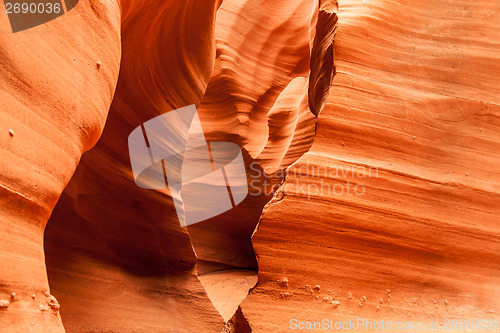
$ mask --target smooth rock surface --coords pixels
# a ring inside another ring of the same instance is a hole
[[[429,319],[461,318],[498,319],[500,283],[500,175],[497,168],[500,162],[499,43],[500,20],[493,18],[500,8],[498,2],[490,1],[338,1],[339,28],[334,45],[334,58],[337,71],[325,109],[319,115],[315,140],[311,150],[290,168],[281,196],[266,206],[253,241],[259,265],[259,284],[241,305],[242,313],[253,332],[289,332],[291,319],[306,321],[326,319],[336,321],[363,318],[374,321],[422,321],[426,326]],[[337,308],[322,300],[325,296],[341,303]],[[289,289],[276,282],[285,275],[289,281]],[[321,285],[320,292],[311,291],[306,286]],[[368,327],[359,327],[357,332],[373,332]],[[293,295],[285,298],[279,296],[285,292]],[[424,325],[423,331],[433,331]]]
[[[16,293],[16,300],[0,313],[0,327],[3,332],[63,332],[59,313],[49,308],[44,293],[49,290],[43,247],[44,228],[60,195],[72,176],[83,153],[93,147],[101,135],[115,88],[119,70],[120,54],[120,13],[118,4],[111,2],[105,5],[96,1],[83,2],[69,13],[45,24],[13,34],[6,14],[2,12],[0,25],[0,144],[0,299],[9,299],[12,293]],[[99,71],[95,67],[96,61],[101,61],[103,65]]]

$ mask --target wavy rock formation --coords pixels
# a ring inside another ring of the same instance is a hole
[[[99,143],[83,157],[77,170],[54,212],[47,229],[45,246],[50,285],[60,302],[64,326],[70,332],[107,331],[132,332],[149,330],[155,332],[185,331],[190,332],[219,332],[223,324],[222,318],[212,305],[196,275],[194,268],[196,258],[187,231],[180,227],[169,191],[153,191],[140,188],[135,184],[131,169],[127,140],[132,130],[156,116],[185,105],[200,103],[212,71],[215,54],[213,34],[217,1],[207,1],[202,4],[195,1],[122,1],[122,56],[119,79],[104,131]]]
[[[256,268],[255,256],[250,240],[264,205],[269,201],[273,185],[279,184],[283,178],[279,173],[293,163],[310,148],[314,137],[316,120],[314,108],[321,108],[321,101],[328,90],[312,95],[308,91],[317,86],[329,86],[333,71],[332,53],[329,58],[336,20],[328,20],[318,15],[319,2],[305,0],[265,2],[253,0],[243,4],[237,1],[224,1],[218,12],[215,33],[217,49],[214,71],[199,109],[207,140],[236,142],[248,153],[246,160],[251,195],[238,207],[220,216],[189,227],[189,231],[198,257],[198,267],[201,272],[229,266]],[[329,51],[322,49],[324,45],[330,45]],[[274,14],[278,9],[280,14]]]
[[[251,238],[265,203],[269,201],[273,191],[283,179],[283,171],[311,147],[315,131],[316,114],[321,108],[333,74],[332,44],[336,23],[336,15],[326,12],[318,2],[301,0],[268,2],[248,1],[243,5],[236,1],[224,1],[219,10],[215,32],[217,55],[214,70],[199,110],[208,140],[236,142],[248,153],[245,160],[247,166],[250,194],[244,202],[235,208],[214,218],[188,227],[192,242],[197,255],[197,267],[201,280],[215,305],[227,320],[228,310],[240,302],[227,304],[228,293],[221,284],[248,286],[243,281],[252,281],[257,266],[251,242]],[[237,279],[229,284],[230,277],[241,275],[241,268],[249,269],[246,278]],[[273,15],[278,7],[280,15]],[[229,294],[239,295],[237,290]],[[225,269],[215,274],[210,272]]]
[[[360,318],[375,321],[421,321],[425,325],[420,331],[434,331],[427,327],[429,319],[462,318],[497,319],[500,308],[500,231],[498,223],[500,212],[500,177],[497,171],[500,160],[499,120],[500,112],[498,76],[500,72],[498,42],[500,22],[492,17],[500,8],[496,1],[362,1],[338,1],[339,27],[334,46],[335,64],[337,71],[325,109],[319,115],[315,140],[311,150],[289,169],[279,196],[265,208],[253,241],[259,264],[259,283],[241,305],[240,323],[246,321],[252,332],[287,332],[298,322],[329,320],[341,322]],[[357,332],[373,332],[373,327],[358,327]],[[451,331],[461,331],[449,324]]]
[[[4,305],[0,311],[0,326],[3,332],[63,332],[56,302],[49,294],[43,247],[44,227],[61,193],[73,174],[82,154],[96,143],[102,131],[113,95],[119,70],[120,48],[120,25],[118,4],[83,3],[69,13],[57,19],[32,29],[12,34],[7,16],[2,12],[0,23],[0,54],[2,61],[0,72],[0,217],[0,300]]]
[[[145,0],[97,1],[82,1],[65,15],[32,29],[12,34],[6,16],[1,19],[0,118],[0,285],[0,327],[7,332],[290,332],[292,321],[348,320],[423,321],[450,318],[494,319],[500,312],[500,230],[497,223],[500,211],[499,98],[499,21],[493,18],[500,5],[495,1],[319,0],[209,0]],[[145,190],[134,184],[127,139],[134,128],[159,115],[195,103],[207,140],[234,142],[242,148],[250,195],[235,208],[209,220],[182,229],[169,190]],[[358,332],[374,330],[360,326]]]
[[[309,76],[314,77],[314,85],[329,86],[333,68],[332,59],[321,48],[325,42],[332,42],[333,27],[317,29],[318,16],[318,2],[301,0],[262,5],[259,1],[249,1],[242,6],[238,1],[226,1],[219,9],[215,1],[202,6],[193,2],[122,2],[122,56],[119,80],[103,134],[98,144],[85,155],[54,211],[46,231],[45,246],[50,285],[60,303],[64,327],[71,332],[106,330],[125,332],[138,330],[197,332],[219,332],[254,282],[256,260],[250,240],[264,205],[270,198],[259,181],[269,178],[280,183],[280,176],[264,177],[261,166],[270,166],[269,173],[286,168],[312,145],[316,118],[309,105],[320,108],[324,94],[309,95]],[[130,132],[146,121],[171,110],[188,104],[196,104],[207,140],[235,142],[243,148],[247,168],[262,162],[248,198],[234,210],[187,228],[180,227],[169,191],[142,190],[133,181],[127,142]],[[278,17],[268,14],[279,7],[286,9]],[[248,25],[240,24],[244,17]],[[214,274],[220,268],[228,270]],[[316,30],[323,32],[315,38]]]

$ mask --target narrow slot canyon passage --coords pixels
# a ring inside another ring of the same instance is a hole
[[[327,325],[330,332],[356,322],[355,332],[370,333],[377,326],[400,331],[432,333],[448,324],[449,332],[459,333],[453,318],[467,321],[467,330],[484,331],[497,329],[500,312],[500,103],[499,1],[485,0],[272,0],[68,0],[62,13],[15,13],[17,3],[5,0],[6,12],[0,22],[0,286],[0,331],[7,333],[281,333]],[[237,154],[223,153],[230,163],[219,162],[214,144],[230,145]],[[152,182],[155,174],[160,187],[141,187],[140,175]],[[243,175],[235,185],[229,174],[236,169]],[[137,175],[133,161],[134,155],[145,168]],[[185,108],[194,112],[175,118],[168,117]],[[193,152],[195,163],[185,163],[185,151]],[[161,119],[161,126],[149,133],[153,119]],[[12,22],[32,23],[19,32]],[[184,166],[197,176],[183,177]],[[209,159],[196,155],[206,149]],[[143,139],[133,140],[136,129]],[[16,7],[8,14],[7,5]]]
[[[222,316],[225,322],[227,322],[233,317],[242,301],[247,297],[250,290],[257,284],[258,279],[257,270],[246,270],[235,268],[233,269],[225,269],[218,271],[200,274],[198,276],[212,303]]]
[[[157,203],[158,209],[169,216],[166,221],[174,220],[175,225],[156,226],[148,220],[148,212],[140,211],[142,218],[133,223],[130,219],[138,217],[120,215],[125,207],[108,204],[113,201],[114,193],[101,188],[97,193],[80,193],[79,181],[89,182],[83,167],[79,167],[55,208],[45,230],[45,255],[51,292],[59,300],[63,323],[68,331],[80,331],[79,327],[89,320],[83,317],[99,317],[104,308],[119,316],[122,311],[133,311],[117,304],[135,302],[146,302],[147,288],[157,288],[159,293],[166,286],[182,289],[186,287],[177,280],[184,275],[193,274],[192,279],[198,278],[212,304],[226,322],[230,320],[248,293],[257,283],[257,263],[251,242],[251,237],[265,205],[272,197],[272,193],[264,193],[256,184],[257,177],[265,174],[260,169],[257,175],[249,174],[249,179],[255,180],[247,198],[235,208],[208,220],[182,228],[178,226],[175,212],[167,201]],[[130,197],[129,210],[142,210],[140,201]],[[178,228],[181,232],[171,237],[163,232],[162,228]],[[101,324],[105,321],[112,326],[108,314]],[[182,237],[176,244],[172,237]],[[245,153],[247,164],[252,159]],[[274,184],[281,179],[273,179]],[[169,322],[169,318],[165,317],[165,322]],[[90,210],[89,203],[95,211]],[[186,243],[181,243],[183,237]]]
[[[258,276],[258,265],[251,239],[262,213],[264,207],[272,198],[274,191],[283,179],[272,175],[267,175],[262,169],[255,166],[260,165],[244,151],[249,193],[241,203],[232,209],[210,219],[188,226],[187,230],[197,257],[196,266],[198,277],[206,291],[209,298],[227,323],[236,312],[240,304],[246,297],[251,289],[257,284]],[[276,185],[271,189],[270,184]]]
[[[93,318],[97,327],[116,325],[110,318],[131,311],[135,313],[131,303],[144,304],[151,302],[149,292],[169,294],[171,288],[181,291],[192,289],[199,282],[206,295],[205,303],[210,301],[226,323],[233,317],[239,306],[257,282],[257,261],[252,245],[251,238],[265,206],[273,196],[273,192],[283,180],[282,173],[267,175],[251,157],[243,150],[247,174],[249,194],[237,207],[205,221],[181,228],[169,196],[161,191],[141,190],[132,181],[128,190],[135,193],[125,197],[117,197],[113,187],[100,186],[110,180],[93,179],[87,169],[96,165],[81,163],[54,209],[45,231],[45,256],[51,293],[58,299],[63,323],[68,331],[81,331],[81,327],[89,327],[89,318]],[[144,209],[147,200],[159,196],[155,204],[156,212],[149,212]],[[83,159],[100,153],[91,149]],[[150,220],[151,216],[161,217],[158,221]],[[152,317],[157,309],[149,309]],[[170,319],[166,315],[164,319],[167,324]],[[134,321],[134,314],[128,320]]]
[[[267,195],[254,196],[252,192],[240,205],[216,217],[187,227],[197,259],[196,268],[201,283],[205,289],[209,298],[227,323],[238,309],[239,304],[245,299],[249,292],[257,283],[257,262],[251,242],[251,237],[260,217],[263,207],[271,197]]]
[[[95,146],[84,154],[52,213],[45,231],[44,248],[50,291],[59,301],[62,322],[67,332],[119,331],[128,332],[139,325],[142,331],[168,331],[177,329],[187,332],[219,332],[234,317],[245,318],[239,307],[258,280],[258,265],[251,239],[265,206],[285,177],[283,171],[307,152],[313,143],[317,116],[322,108],[334,73],[332,44],[337,22],[334,10],[325,1],[293,0],[278,19],[269,20],[268,13],[277,5],[249,1],[241,7],[235,1],[192,7],[182,3],[166,4],[159,11],[183,13],[196,22],[197,29],[210,32],[200,44],[196,32],[185,27],[175,28],[169,20],[156,21],[154,26],[139,25],[152,39],[144,40],[141,31],[124,29],[122,39],[122,60],[115,94],[101,138]],[[149,190],[138,187],[132,174],[127,139],[134,129],[160,114],[195,103],[207,142],[231,142],[240,146],[247,172],[248,196],[234,208],[210,219],[185,227],[180,226],[170,190]],[[184,30],[182,48],[168,54],[160,47],[167,42],[179,44],[176,35],[178,29]],[[249,67],[236,67],[228,72],[228,56],[238,50],[240,62],[251,62]],[[129,19],[135,15],[127,8],[123,24],[140,23]],[[246,40],[257,32],[267,37],[262,40]],[[137,55],[138,43],[152,51]],[[236,22],[244,16],[252,23],[247,27]],[[193,62],[200,66],[192,72]],[[278,47],[270,48],[271,39]],[[269,65],[274,69],[262,72]]]
[[[449,321],[455,333],[453,318],[467,319],[467,330],[485,331],[496,326],[500,312],[500,153],[499,19],[500,1],[316,0],[89,0],[72,2],[74,6],[57,17],[42,15],[45,22],[17,32],[9,13],[0,22],[0,52],[3,61],[0,71],[0,326],[1,333],[180,333],[283,333],[327,322],[330,331],[362,319],[358,332],[371,333],[377,323],[392,323],[397,330],[411,331],[403,323],[429,323],[420,332],[432,333]],[[248,196],[236,199],[224,166],[216,170],[214,159],[210,158],[212,173],[219,171],[225,183],[198,191],[189,204],[181,195],[184,161],[176,143],[197,151],[200,141],[233,145],[247,175]],[[143,132],[145,150],[138,154],[142,164],[163,165],[161,188],[141,188],[133,166],[130,136],[137,128]],[[180,121],[163,121],[159,131],[146,138],[147,122],[186,107],[194,110],[204,138],[189,146],[191,127]],[[229,199],[215,209],[219,215],[185,227],[190,206],[192,217],[207,207],[205,197]],[[162,164],[168,157],[152,156],[151,141],[174,152],[176,159],[168,169]],[[172,171],[176,188],[172,189],[165,170]],[[13,13],[23,20],[34,13]]]

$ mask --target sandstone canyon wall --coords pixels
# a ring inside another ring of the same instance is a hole
[[[354,0],[328,1],[300,0],[149,1],[145,0],[99,1],[87,0],[56,20],[23,32],[10,34],[7,18],[1,18],[0,143],[0,299],[10,303],[0,310],[0,327],[9,332],[290,332],[290,321],[346,320],[361,318],[392,321],[424,321],[448,318],[498,318],[500,307],[500,230],[498,224],[500,200],[499,84],[499,20],[493,17],[500,7],[497,1],[419,1]],[[135,185],[126,141],[131,130],[160,114],[195,103],[207,140],[235,142],[242,148],[249,179],[250,195],[238,207],[209,220],[181,229],[169,191],[144,190]],[[258,281],[235,313],[221,305],[236,292],[245,295],[257,270]],[[214,284],[220,272],[226,277]],[[277,192],[266,191],[270,183]]]
[[[121,48],[120,43],[120,10],[117,2],[108,4],[83,2],[74,12],[34,29],[12,34],[3,5],[0,22],[0,50],[2,64],[0,78],[0,118],[2,137],[0,145],[1,158],[0,167],[0,245],[0,299],[11,303],[8,308],[0,310],[0,327],[3,332],[64,332],[56,304],[49,307],[50,298],[44,294],[49,291],[44,255],[43,238],[45,225],[61,193],[73,174],[82,154],[96,143],[103,129],[118,77]],[[103,65],[98,68],[98,61]]]
[[[415,322],[451,318],[498,318],[500,307],[500,259],[499,255],[500,175],[499,96],[499,20],[492,17],[500,9],[498,1],[357,1],[338,1],[339,28],[333,46],[336,72],[325,109],[319,115],[315,140],[311,150],[290,168],[280,195],[265,208],[257,230],[252,239],[259,262],[259,283],[242,304],[242,315],[254,332],[288,332],[291,318],[304,322],[326,318],[341,322],[358,319]],[[358,332],[370,332],[375,330],[360,326]],[[414,331],[434,331],[425,327]],[[281,283],[286,276],[288,288]]]

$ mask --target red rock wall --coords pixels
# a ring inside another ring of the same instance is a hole
[[[256,268],[256,261],[250,239],[265,203],[270,200],[271,185],[281,182],[280,172],[294,162],[311,147],[314,136],[316,118],[313,114],[322,107],[322,100],[327,94],[333,72],[333,63],[331,49],[336,19],[328,16],[323,8],[319,12],[319,3],[309,0],[261,2],[252,0],[242,3],[235,1],[225,1],[218,10],[215,34],[217,48],[214,70],[198,111],[208,140],[236,142],[245,150],[250,190],[251,194],[244,202],[234,209],[212,219],[188,227],[198,258],[198,267],[200,271],[230,266]],[[261,178],[265,173],[271,176]]]
[[[500,8],[495,2],[373,0],[335,1],[166,1],[124,0],[119,3],[82,1],[69,13],[46,24],[12,35],[5,15],[1,18],[0,139],[0,326],[11,332],[83,332],[101,331],[136,332],[220,332],[224,323],[199,281],[197,274],[225,267],[259,269],[259,281],[224,331],[289,332],[291,320],[348,320],[423,321],[448,318],[493,318],[499,314],[500,269],[498,220],[500,197],[498,122],[499,22],[493,17]],[[131,130],[157,115],[188,104],[196,104],[208,140],[237,142],[243,148],[247,167],[258,164],[259,181],[249,189],[253,195],[235,209],[216,218],[181,229],[168,191],[140,190],[133,181],[126,142]],[[260,215],[270,195],[254,195],[263,189],[262,179],[280,184],[279,171],[290,166],[285,183]],[[272,175],[264,178],[262,167]]]
[[[332,41],[333,25],[324,27],[315,39],[319,4],[309,1],[270,3],[264,6],[255,0],[242,5],[228,0],[220,8],[214,26],[216,3],[206,3],[205,7],[184,2],[152,3],[123,3],[122,32],[123,53],[119,81],[103,135],[97,146],[85,155],[53,214],[46,232],[46,250],[50,284],[59,300],[65,328],[69,331],[107,330],[134,331],[135,327],[156,331],[219,332],[224,323],[209,300],[196,276],[197,272],[206,272],[223,267],[257,268],[250,239],[268,195],[251,196],[235,210],[190,227],[188,231],[180,228],[169,192],[139,189],[133,181],[127,147],[128,134],[143,122],[182,105],[197,104],[207,139],[232,141],[244,148],[247,167],[255,161],[276,171],[289,165],[311,147],[316,119],[309,106],[312,102],[319,109],[326,90],[311,97],[308,91],[310,74],[317,85],[329,86],[333,68],[332,60],[321,46]],[[275,19],[270,13],[278,8],[287,9]],[[149,26],[150,17],[158,17]],[[239,23],[247,18],[247,25]]]
[[[83,3],[66,15],[35,28],[14,34],[10,30],[9,22],[2,9],[0,24],[0,55],[2,64],[0,70],[0,248],[0,300],[10,302],[9,308],[0,310],[0,327],[3,332],[63,332],[57,306],[50,307],[51,298],[44,295],[49,290],[43,250],[43,232],[47,221],[61,193],[73,174],[83,152],[89,150],[97,141],[102,131],[115,88],[119,70],[120,49],[120,21],[118,4]],[[98,61],[102,67],[97,68]]]
[[[423,321],[450,318],[498,318],[500,282],[500,231],[498,221],[500,210],[500,176],[497,170],[500,162],[498,76],[500,72],[498,42],[500,22],[493,17],[500,8],[493,1],[338,1],[339,26],[334,45],[334,58],[337,71],[325,109],[319,115],[315,140],[311,150],[290,168],[281,196],[267,206],[252,241],[258,258],[259,283],[242,304],[242,315],[253,332],[290,332],[290,320],[309,321],[325,319],[337,321],[362,318],[390,321]],[[285,276],[288,280],[288,289],[279,283]],[[359,328],[358,332],[370,332],[374,329]]]
[[[179,226],[172,200],[167,191],[153,191],[140,188],[134,183],[128,149],[128,137],[132,130],[151,118],[182,106],[200,103],[212,71],[215,47],[213,34],[217,1],[206,1],[201,4],[197,1],[122,1],[122,56],[116,92],[102,137],[98,144],[84,156],[53,215],[46,232],[46,251],[50,285],[60,302],[64,326],[68,332],[111,331],[127,332],[148,331],[219,332],[224,324],[222,318],[210,302],[194,271],[195,256],[187,231]]]

